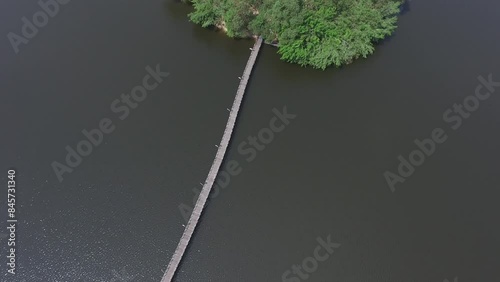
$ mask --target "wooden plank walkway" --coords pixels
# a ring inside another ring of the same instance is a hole
[[[254,46],[242,76],[229,116],[225,129],[214,160],[210,169],[206,180],[201,191],[185,229],[174,253],[168,265],[161,282],[171,282],[174,276],[184,254],[196,227],[214,182],[218,173],[231,138],[235,123],[246,88],[251,73],[262,44],[262,38],[259,37]]]

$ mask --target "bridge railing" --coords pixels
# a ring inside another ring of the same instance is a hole
[[[245,67],[231,110],[230,109],[228,120],[220,143],[214,160],[210,169],[207,177],[184,231],[173,255],[162,278],[161,282],[171,282],[181,261],[187,247],[188,246],[204,207],[218,173],[231,138],[234,127],[247,84],[257,57],[259,53],[262,43],[262,39],[260,36],[255,44]]]

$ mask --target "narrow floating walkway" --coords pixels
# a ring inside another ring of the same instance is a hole
[[[231,138],[235,123],[246,88],[251,73],[262,44],[262,38],[259,37],[253,48],[242,76],[229,116],[223,136],[218,148],[216,155],[204,184],[182,236],[162,278],[161,282],[171,282],[180,263],[196,227],[208,197],[218,173]]]

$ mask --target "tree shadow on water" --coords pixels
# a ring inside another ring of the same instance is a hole
[[[400,8],[400,12],[398,16],[399,17],[401,17],[405,15],[411,11],[411,7],[410,6],[411,0],[406,0],[401,4]],[[390,43],[393,38],[397,35],[398,29],[397,27],[396,30],[391,34],[393,35],[388,36],[385,38],[381,40],[374,43],[374,46],[381,46],[385,44]]]
[[[405,0],[401,6],[400,11],[400,16],[407,14],[409,11],[410,13],[410,4],[411,0]]]
[[[192,36],[192,39],[204,46],[209,48],[222,49],[230,55],[240,56],[244,52],[248,51],[247,45],[249,47],[253,45],[254,40],[250,38],[230,38],[222,31],[214,27],[207,27],[205,28],[197,24],[190,22],[189,18],[189,14],[195,10],[192,5],[181,0],[164,0],[163,5],[164,13],[169,17],[179,21],[189,22],[190,27],[188,29]],[[245,48],[237,48],[237,46],[245,46]]]
[[[172,18],[176,20],[188,20],[188,14],[193,11],[192,5],[185,3],[180,0],[165,0],[167,1],[163,1],[163,10],[165,14]]]

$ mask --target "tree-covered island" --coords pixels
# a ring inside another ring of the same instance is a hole
[[[330,65],[339,66],[350,63],[355,59],[361,57],[365,58],[374,51],[374,43],[392,34],[396,27],[397,18],[403,0],[182,0],[193,4],[194,10],[189,16],[190,20],[205,27],[214,27],[224,30],[229,37],[242,38],[258,35],[262,36],[267,43],[279,43],[278,51],[284,61],[320,69],[324,69]]]

